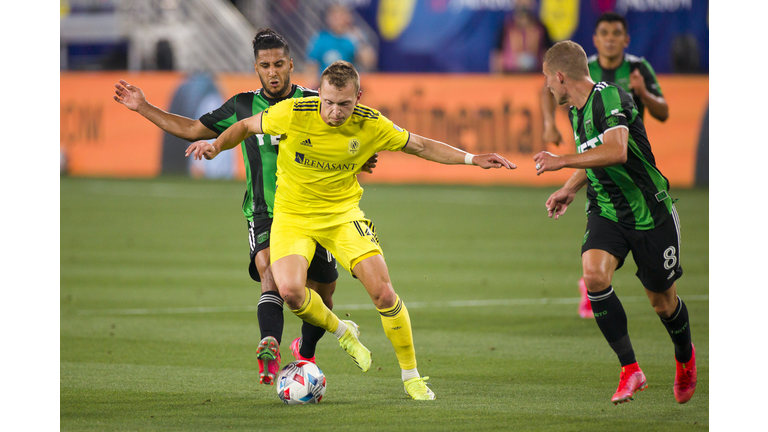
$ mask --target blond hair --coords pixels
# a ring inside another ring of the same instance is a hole
[[[338,89],[343,89],[349,82],[353,83],[356,93],[360,88],[359,74],[353,65],[349,62],[341,60],[338,60],[327,67],[323,72],[321,76],[321,82],[325,79],[327,79],[329,84]]]
[[[589,77],[589,72],[586,53],[580,45],[571,41],[563,41],[557,43],[546,52],[543,62],[547,64],[547,69],[551,72],[561,72],[572,79],[580,79],[584,77]]]

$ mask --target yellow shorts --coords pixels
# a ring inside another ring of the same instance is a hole
[[[340,264],[351,273],[356,264],[364,259],[377,254],[383,254],[378,241],[373,223],[367,219],[345,222],[334,225],[324,225],[318,228],[313,227],[312,219],[289,215],[275,215],[273,221],[270,237],[270,254],[272,263],[288,255],[303,255],[310,264],[315,253],[316,242],[332,253]]]

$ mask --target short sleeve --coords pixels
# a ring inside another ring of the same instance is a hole
[[[289,129],[291,124],[294,101],[297,99],[290,98],[282,101],[268,108],[262,112],[261,127],[263,133],[268,135],[277,136],[284,135]]]
[[[227,102],[217,109],[202,115],[199,119],[202,124],[218,134],[220,134],[235,123],[237,120],[235,109],[237,94],[228,100]]]
[[[377,134],[377,144],[378,150],[399,151],[405,147],[410,138],[410,133],[402,128],[399,127],[386,117],[380,114],[378,121]]]
[[[642,59],[638,67],[641,74],[644,78],[647,90],[656,96],[663,96],[662,91],[659,85],[656,77],[655,72],[649,62],[644,59]]]
[[[603,132],[609,129],[620,126],[628,127],[631,113],[624,109],[618,88],[610,84],[599,91],[599,97],[593,105],[593,117],[598,124],[598,129]]]

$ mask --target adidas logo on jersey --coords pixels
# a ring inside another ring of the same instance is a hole
[[[308,138],[300,143],[300,145],[309,147],[313,147],[312,146],[310,139]]]

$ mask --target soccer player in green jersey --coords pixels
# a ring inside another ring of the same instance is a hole
[[[624,53],[630,41],[627,22],[624,17],[614,12],[606,12],[598,18],[593,37],[593,43],[598,53],[587,58],[591,79],[596,82],[606,81],[622,88],[631,95],[641,118],[643,118],[646,106],[651,116],[664,123],[669,115],[667,103],[663,96],[653,68],[644,58]],[[556,103],[546,85],[542,88],[543,142],[562,143],[562,137],[555,124],[555,113]],[[580,278],[579,283],[581,298],[578,310],[582,318],[592,318],[593,316],[584,281]]]
[[[636,274],[642,283],[652,306],[670,335],[674,346],[676,365],[674,396],[679,403],[685,403],[692,397],[696,386],[696,368],[694,347],[692,343],[687,308],[677,294],[676,281],[681,275],[679,219],[669,192],[669,183],[656,166],[641,117],[632,99],[626,91],[610,83],[593,81],[590,77],[586,54],[579,44],[565,40],[553,46],[545,55],[543,70],[548,87],[559,105],[570,104],[569,114],[575,137],[577,153],[559,156],[544,151],[535,155],[537,175],[563,168],[576,168],[575,172],[562,188],[551,195],[546,203],[548,214],[555,219],[563,215],[579,190],[587,185],[587,227],[582,246],[583,277],[597,324],[622,365],[619,387],[611,399],[616,405],[632,399],[634,393],[647,387],[646,378],[636,360],[627,329],[627,317],[612,285],[613,272],[622,266],[630,250],[638,269]]]
[[[261,283],[261,296],[256,310],[262,338],[257,349],[257,356],[261,384],[272,385],[281,365],[279,348],[284,326],[283,303],[274,281],[270,264],[270,233],[272,224],[279,136],[260,134],[244,139],[241,146],[246,170],[247,187],[242,209],[247,220],[250,251],[249,272],[252,279]],[[293,65],[288,44],[280,35],[269,29],[258,31],[253,41],[256,72],[262,85],[262,89],[236,94],[221,107],[195,120],[166,112],[148,103],[141,89],[122,80],[117,84],[114,100],[139,113],[165,131],[182,139],[193,141],[215,138],[238,121],[257,114],[284,99],[313,96],[318,92],[290,83]],[[307,286],[318,292],[324,302],[330,309],[338,275],[335,258],[319,245],[315,251],[315,257],[307,275]],[[326,330],[306,323],[302,325],[302,337],[294,340],[290,347],[295,357],[314,362],[315,346]],[[375,155],[366,164],[364,170],[370,172],[376,161]]]
[[[278,179],[272,242],[272,266],[275,281],[290,310],[299,317],[332,333],[361,369],[366,372],[371,367],[371,353],[358,340],[359,330],[354,322],[340,319],[303,285],[307,267],[314,260],[311,251],[318,242],[331,251],[343,267],[358,278],[367,291],[380,315],[383,328],[395,351],[406,393],[414,400],[432,400],[436,397],[418,372],[410,318],[405,304],[394,290],[375,230],[358,205],[363,192],[357,180],[360,164],[380,150],[401,151],[444,164],[470,164],[486,168],[517,167],[496,153],[473,155],[439,142],[413,134],[399,127],[376,110],[359,104],[361,94],[359,76],[352,63],[337,60],[323,71],[318,97],[285,100],[257,115],[239,122],[222,134],[213,144],[193,142],[186,154],[210,159],[251,135],[265,133],[286,136],[279,142]]]

